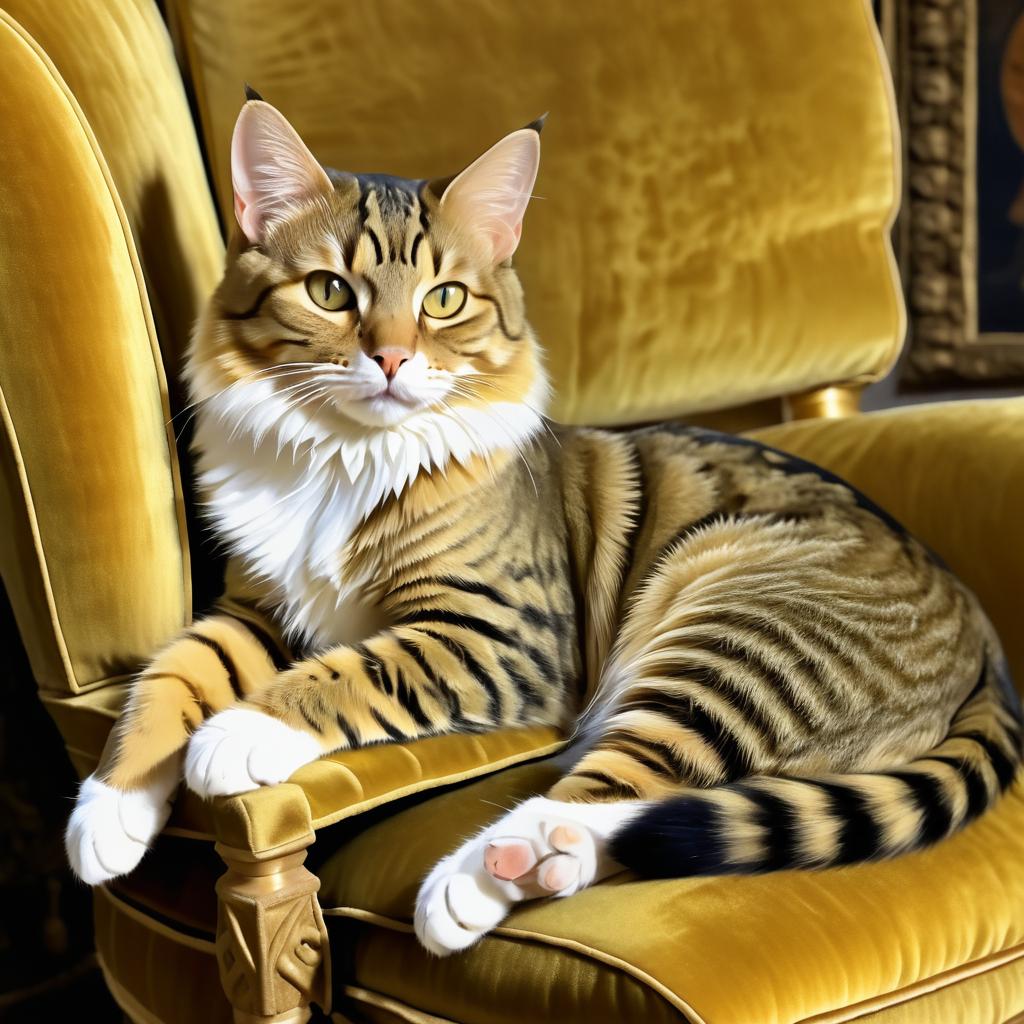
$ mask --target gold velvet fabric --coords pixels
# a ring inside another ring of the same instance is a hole
[[[146,294],[146,286],[124,210],[92,130],[53,63],[9,15],[0,13],[0,118],[8,143],[0,148],[0,537],[0,567],[38,685],[47,690],[83,690],[122,676],[181,628],[189,613],[187,545],[163,370]]]
[[[425,953],[410,932],[411,911],[419,882],[430,866],[462,837],[500,816],[504,807],[546,787],[558,774],[549,762],[509,770],[400,813],[356,837],[320,869],[321,897],[336,942],[353,947],[349,984],[448,1020],[515,1024],[524,1020],[576,1022],[687,1020],[707,1024],[789,1024],[859,1019],[861,1013],[878,1013],[877,1019],[928,1024],[944,1021],[996,1022],[1024,1008],[1024,778],[989,814],[962,833],[932,849],[883,863],[819,872],[786,872],[762,876],[640,881],[624,873],[570,899],[534,902],[516,910],[494,934],[466,953],[440,960]],[[978,1017],[934,1016],[943,1007],[989,1007]]]
[[[314,0],[169,0],[195,91],[223,217],[231,217],[229,141],[246,80],[287,115],[323,163],[353,171],[387,171],[417,177],[455,173],[507,132],[551,110],[544,132],[542,166],[518,255],[530,316],[548,352],[556,393],[554,416],[564,422],[618,424],[724,407],[840,381],[877,379],[892,364],[902,339],[903,314],[886,231],[898,196],[891,93],[869,5],[863,0],[787,0],[785,6],[741,0],[555,3],[544,0],[434,0],[428,4],[353,0],[326,9]]]
[[[221,236],[184,90],[165,24],[153,0],[3,0],[2,6],[43,49],[84,112],[109,169],[137,247],[172,393],[176,387],[181,361],[194,320],[221,275],[224,254]]]

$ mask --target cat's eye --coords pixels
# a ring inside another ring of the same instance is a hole
[[[432,289],[424,298],[422,304],[422,311],[434,319],[448,319],[459,313],[463,308],[467,299],[467,290],[465,286],[456,282],[447,282]]]
[[[356,304],[356,298],[352,289],[346,281],[338,275],[329,271],[315,271],[306,278],[306,289],[312,300],[320,307],[329,311],[343,311],[353,309]]]

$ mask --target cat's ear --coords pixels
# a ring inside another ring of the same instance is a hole
[[[235,126],[231,147],[231,164],[235,214],[241,230],[250,242],[257,243],[262,240],[269,224],[284,217],[297,204],[321,194],[329,194],[333,188],[330,179],[288,122],[273,106],[259,99],[251,99],[243,105]]]
[[[441,198],[441,208],[451,217],[486,240],[490,245],[492,262],[497,264],[511,256],[519,244],[523,218],[538,172],[540,153],[539,131],[544,122],[543,117],[529,126],[507,135],[471,164],[447,185]]]

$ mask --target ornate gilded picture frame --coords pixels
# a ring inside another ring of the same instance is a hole
[[[1024,0],[881,0],[877,7],[894,74],[903,137],[904,193],[902,210],[896,228],[896,245],[907,298],[910,327],[907,355],[902,364],[901,384],[914,389],[951,385],[1003,385],[1024,383]]]

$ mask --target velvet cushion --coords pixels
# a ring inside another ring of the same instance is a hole
[[[543,135],[541,170],[517,259],[524,281],[529,315],[547,348],[555,386],[554,416],[562,421],[617,424],[727,406],[838,381],[876,379],[892,364],[902,339],[903,312],[887,237],[898,193],[891,92],[870,6],[865,0],[788,0],[785,6],[741,0],[697,0],[624,6],[615,0],[555,4],[540,0],[434,0],[430,3],[353,0],[326,9],[314,0],[169,0],[195,90],[222,214],[231,218],[228,144],[246,80],[289,117],[321,160],[342,170],[391,172],[417,177],[455,173],[506,133],[551,110]]]
[[[544,791],[558,772],[547,762],[510,770],[406,810],[362,833],[321,867],[321,899],[350,997],[360,1005],[380,1006],[382,999],[451,1021],[519,1024],[523,1020],[580,1022],[685,1020],[705,1024],[805,1024],[867,1019],[905,1024],[934,1024],[938,1021],[1004,1021],[1024,1007],[1024,779],[990,814],[938,847],[885,863],[818,872],[786,872],[762,876],[643,881],[623,874],[569,899],[523,904],[494,934],[466,953],[439,960],[422,951],[410,930],[412,907],[419,881],[437,859],[524,796]],[[977,1016],[959,1014],[964,1007],[977,1009]]]

